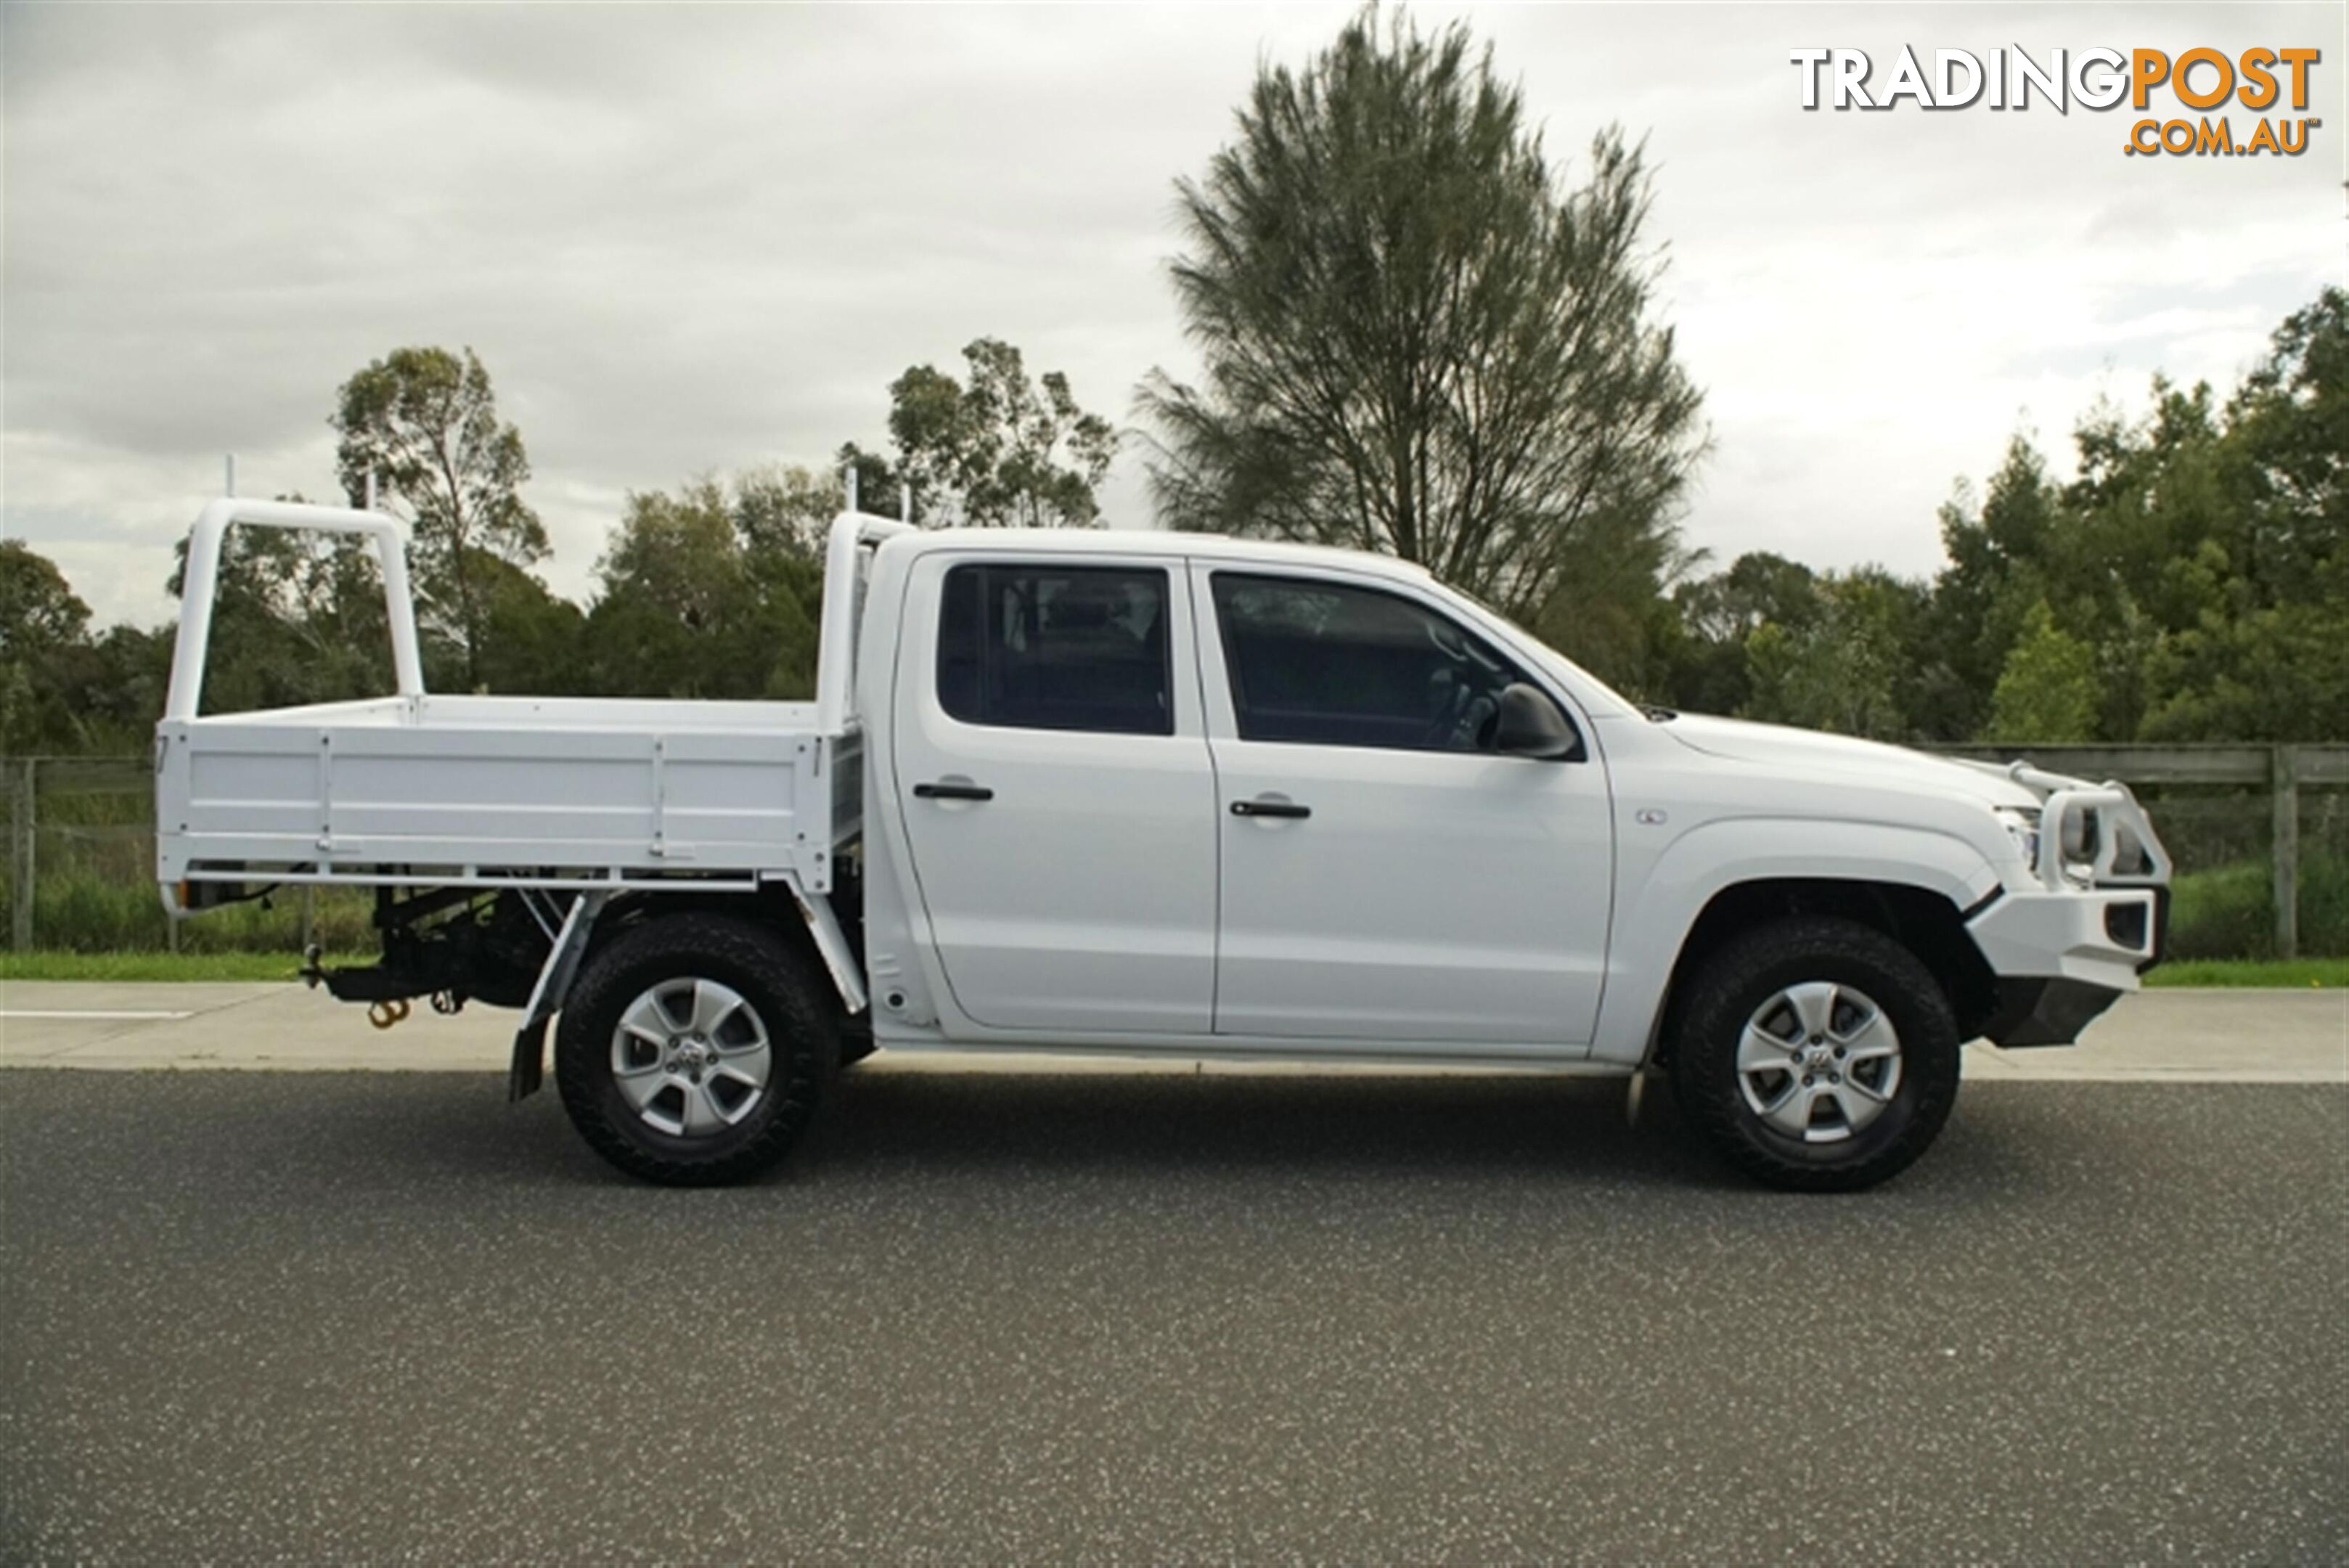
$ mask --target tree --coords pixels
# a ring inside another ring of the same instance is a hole
[[[2036,576],[2049,535],[2056,526],[2060,497],[2047,475],[2045,460],[2027,437],[2018,432],[2010,439],[2000,467],[1989,481],[1978,513],[1971,486],[1961,483],[1958,493],[1940,512],[1940,534],[1948,564],[1936,578],[1930,614],[1936,629],[1935,646],[1956,677],[1950,696],[1955,709],[1927,726],[1942,739],[1960,740],[1974,734],[1988,715],[1990,697],[2026,609],[2043,592]]]
[[[844,508],[845,495],[840,477],[832,473],[818,474],[800,465],[770,464],[743,471],[735,477],[730,505],[736,530],[753,563],[762,559],[821,560],[826,546],[829,524]]]
[[[170,627],[149,630],[117,625],[93,639],[89,633],[89,610],[52,562],[20,540],[0,540],[0,752],[16,754],[100,751],[136,753],[147,749],[162,706],[173,638]]]
[[[70,688],[78,722],[80,749],[90,752],[136,754],[151,745],[155,724],[164,707],[176,639],[174,627],[168,623],[145,629],[121,623],[108,628],[77,659],[78,670]]]
[[[233,527],[223,535],[215,575],[213,618],[203,690],[206,712],[312,703],[379,695],[391,690],[393,680],[381,578],[371,547],[347,536],[264,527]],[[175,566],[166,587],[177,597],[184,592],[186,539],[175,545]],[[297,493],[275,498],[298,504],[307,499]]]
[[[2011,718],[1993,710],[2038,607],[2086,651],[2095,706],[2090,724],[2069,728],[2066,739],[2320,741],[2349,733],[2349,665],[2336,651],[2349,642],[2349,292],[2332,287],[2278,327],[2267,358],[2223,404],[2207,385],[2180,388],[2156,375],[2143,416],[2101,402],[2075,425],[2076,477],[2059,486],[2024,441],[2014,441],[1977,519],[1961,499],[1943,512],[1950,566],[1940,576],[1930,615],[1953,679],[1937,705],[1954,721],[1927,727],[1940,739],[1995,731]]]
[[[735,478],[730,511],[748,575],[759,603],[756,636],[767,659],[763,697],[799,701],[813,696],[828,526],[846,503],[843,488],[836,475],[814,473],[803,467],[773,465],[747,471]]]
[[[2007,742],[2061,742],[2084,741],[2095,733],[2099,691],[2095,655],[2090,646],[2059,628],[2044,599],[2036,602],[2027,614],[2022,633],[2011,648],[1992,696],[1992,715],[1982,739]]]
[[[1052,371],[1032,380],[1017,347],[983,337],[963,348],[968,379],[961,382],[928,365],[912,366],[890,385],[889,431],[895,462],[881,464],[851,444],[841,455],[858,468],[861,504],[874,510],[894,511],[900,484],[911,484],[916,519],[932,524],[981,526],[1091,525],[1100,520],[1096,492],[1115,454],[1119,436],[1108,421],[1078,408],[1064,373]]]
[[[522,438],[514,426],[499,421],[488,373],[470,347],[460,358],[439,348],[403,348],[366,367],[343,385],[330,423],[339,433],[336,470],[353,506],[361,504],[372,475],[380,504],[405,515],[415,530],[410,555],[424,616],[456,647],[464,685],[481,690],[492,674],[490,612],[497,562],[523,568],[548,554],[543,524],[517,493],[531,472]]]
[[[763,675],[739,644],[751,616],[753,597],[723,491],[714,480],[704,480],[685,486],[680,493],[633,493],[596,571],[603,590],[591,615],[589,642],[604,690],[685,698],[739,698],[757,695]]]
[[[1767,625],[1799,632],[1816,619],[1821,608],[1817,576],[1807,567],[1770,552],[1748,552],[1724,571],[1680,583],[1670,600],[1671,634],[1666,640],[1666,669],[1661,693],[1670,704],[1698,711],[1726,714],[1745,711],[1753,697],[1753,674],[1749,646],[1755,633]]]
[[[588,679],[598,690],[617,693],[715,699],[800,698],[812,693],[823,576],[810,508],[836,513],[837,496],[802,469],[753,471],[728,486],[713,477],[694,481],[675,493],[633,493],[597,571],[603,591],[587,618]]]
[[[53,562],[17,539],[0,540],[0,749],[13,753],[59,748],[72,739],[76,728],[72,705],[66,700],[61,677],[72,652],[87,646],[90,612]]]
[[[77,643],[87,639],[90,612],[53,562],[20,540],[0,538],[0,659],[20,659],[40,651]]]
[[[1785,618],[1762,621],[1746,639],[1751,685],[1744,716],[1884,740],[1912,738],[1913,679],[1918,666],[1912,639],[1929,589],[1873,566],[1849,572],[1822,574],[1815,579],[1813,603]]]
[[[2174,564],[2179,611],[2147,659],[2149,691],[2144,732],[2148,739],[2333,742],[2349,732],[2349,291],[2328,286],[2314,303],[2287,318],[2273,335],[2269,354],[2226,406],[2224,434],[2210,447],[2209,487],[2232,503],[2190,559]]]
[[[1550,609],[1581,555],[1650,553],[1652,592],[1671,553],[1671,517],[1702,445],[1698,393],[1677,363],[1671,332],[1651,320],[1651,293],[1661,262],[1640,240],[1651,196],[1643,154],[1611,129],[1594,138],[1588,182],[1570,190],[1548,164],[1516,88],[1503,83],[1458,24],[1428,39],[1400,12],[1386,29],[1366,10],[1301,71],[1267,67],[1237,117],[1237,140],[1214,157],[1203,180],[1176,186],[1189,250],[1172,268],[1177,300],[1206,366],[1196,388],[1154,373],[1139,398],[1158,433],[1152,489],[1174,525],[1315,540],[1393,553],[1529,620]]]
[[[2313,304],[2287,318],[2273,335],[2268,358],[2253,371],[2229,408],[2230,432],[2240,437],[2242,470],[2261,544],[2250,569],[2281,597],[2312,599],[2342,594],[2349,569],[2349,290],[2330,286]]]
[[[479,688],[505,693],[562,695],[579,692],[586,618],[578,605],[554,593],[535,573],[484,551],[472,557],[471,589],[480,608]],[[435,680],[428,656],[428,681]]]

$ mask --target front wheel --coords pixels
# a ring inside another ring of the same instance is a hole
[[[1765,1184],[1797,1190],[1846,1191],[1871,1187],[1909,1167],[1934,1139],[1953,1106],[1960,1074],[1960,1041],[1951,1007],[1931,972],[1909,950],[1874,928],[1834,919],[1795,919],[1735,939],[1706,960],[1679,1008],[1671,1045],[1675,1089],[1685,1111],[1709,1144],[1733,1166]]]
[[[808,963],[771,932],[723,917],[697,913],[657,918],[618,937],[589,964],[564,1007],[555,1053],[557,1082],[575,1128],[600,1155],[631,1175],[671,1185],[719,1185],[761,1174],[782,1159],[805,1127],[838,1048],[832,992]]]

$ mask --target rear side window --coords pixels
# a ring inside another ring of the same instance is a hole
[[[1477,752],[1490,749],[1502,691],[1525,676],[1487,643],[1438,613],[1396,595],[1333,582],[1216,572],[1212,584],[1240,737],[1244,740],[1429,751]]]
[[[967,723],[1001,727],[1148,734],[1173,734],[1167,576],[1164,569],[1010,563],[956,565],[945,578],[936,674],[940,703],[949,715]]]

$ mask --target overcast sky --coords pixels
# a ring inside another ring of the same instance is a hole
[[[1122,420],[1143,372],[1192,368],[1163,266],[1177,246],[1171,184],[1216,151],[1260,59],[1299,64],[1337,32],[1351,7],[65,6],[5,7],[5,530],[57,559],[101,620],[164,618],[170,549],[237,452],[242,492],[334,493],[328,410],[339,382],[399,344],[472,345],[528,442],[556,588],[579,597],[625,493],[774,459],[818,463],[844,439],[882,443],[887,382],[912,362],[956,369],[964,342],[993,334],[1070,376],[1081,403]],[[2074,419],[2102,395],[2138,407],[2152,372],[2231,384],[2282,316],[2349,272],[2343,188],[2344,5],[1419,7],[1423,22],[1465,14],[1565,157],[1608,120],[1646,136],[1659,171],[1651,235],[1671,247],[1661,309],[1706,400],[1714,442],[1684,526],[1720,559],[1764,547],[1824,566],[1935,566],[1937,507],[1960,474],[1986,474],[2014,429],[2034,428],[2061,462]],[[2311,151],[2297,160],[2124,156],[2131,110],[1803,112],[1794,47],[1865,47],[1885,71],[1903,43],[1918,49],[2318,47]],[[1138,459],[1123,459],[1104,497],[1114,523],[1148,523]]]

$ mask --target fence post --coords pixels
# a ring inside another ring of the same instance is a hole
[[[22,760],[20,772],[10,799],[10,861],[13,887],[11,919],[11,946],[18,951],[29,950],[33,944],[36,818],[35,800],[36,761],[28,756]]]
[[[2298,773],[2298,748],[2288,744],[2273,747],[2271,766],[2272,812],[2271,845],[2275,956],[2288,960],[2298,957],[2297,883],[2299,832]]]

